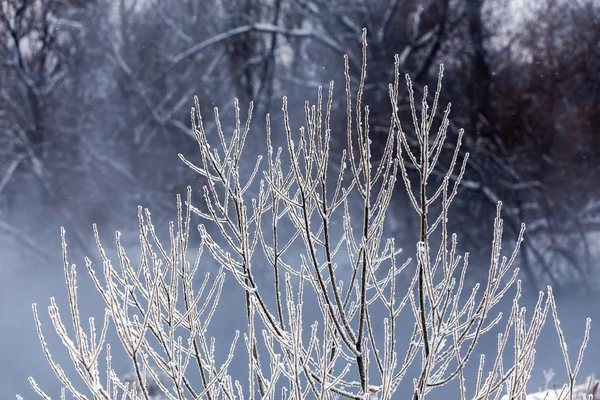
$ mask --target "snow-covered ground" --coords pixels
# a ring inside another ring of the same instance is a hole
[[[599,387],[600,381],[593,376],[587,378],[585,383],[575,386],[573,400],[600,400],[600,392]],[[561,387],[557,387],[548,390],[542,391],[527,395],[526,400],[558,400],[569,399],[568,386],[564,389]],[[508,400],[508,395],[504,395],[500,400]]]

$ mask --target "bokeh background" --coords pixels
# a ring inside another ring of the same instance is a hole
[[[460,127],[466,130],[461,156],[470,151],[469,164],[458,197],[451,210],[450,228],[459,234],[461,249],[471,251],[471,283],[486,277],[496,203],[502,199],[507,249],[524,221],[528,228],[518,261],[526,291],[534,296],[549,283],[555,288],[571,348],[578,349],[587,315],[599,315],[600,239],[600,2],[591,0],[0,0],[0,398],[12,398],[16,392],[33,399],[26,377],[33,375],[54,395],[59,387],[45,361],[37,339],[29,305],[35,301],[44,306],[53,295],[65,305],[59,226],[66,226],[71,260],[83,266],[82,256],[96,256],[91,226],[95,222],[108,244],[117,229],[136,246],[137,204],[150,208],[159,228],[175,217],[175,196],[191,184],[198,202],[203,181],[178,159],[178,152],[193,160],[197,153],[188,113],[197,94],[209,132],[214,132],[213,107],[218,107],[225,132],[233,131],[233,99],[238,97],[243,111],[254,100],[254,117],[248,145],[249,166],[254,164],[254,155],[266,153],[265,114],[272,113],[275,141],[282,141],[281,98],[287,94],[295,128],[304,123],[304,100],[316,101],[316,89],[335,81],[332,127],[333,150],[338,156],[345,145],[344,53],[350,56],[350,72],[356,85],[360,71],[362,27],[368,30],[368,67],[365,101],[370,107],[374,154],[381,152],[389,127],[390,108],[387,87],[393,80],[394,55],[399,54],[401,74],[411,75],[418,100],[425,85],[435,89],[440,62],[445,64],[442,104],[452,101],[449,152]],[[386,231],[412,252],[417,238],[417,223],[400,184]],[[532,385],[542,382],[542,369],[555,368],[559,384],[564,370],[554,331],[546,328]],[[594,335],[594,322],[583,374],[600,373],[600,335]],[[84,309],[94,314],[102,310],[99,297],[82,276]],[[402,89],[400,110],[405,132],[413,133],[406,92]],[[226,312],[214,328],[226,337],[232,333]],[[221,302],[222,309],[236,308],[235,295]],[[482,348],[496,349],[493,339]],[[48,342],[57,343],[48,330]]]

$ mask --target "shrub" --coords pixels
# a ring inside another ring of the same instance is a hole
[[[413,399],[423,399],[434,389],[457,379],[461,398],[466,398],[465,365],[472,357],[479,338],[500,322],[501,314],[493,315],[493,308],[516,283],[512,310],[498,336],[498,350],[490,363],[480,356],[477,379],[468,395],[475,399],[497,398],[505,392],[510,399],[523,398],[534,362],[535,344],[549,310],[555,319],[569,374],[564,396],[572,395],[590,325],[574,369],[570,366],[551,290],[541,294],[530,318],[519,306],[521,287],[514,264],[524,227],[510,256],[501,256],[503,225],[498,204],[487,281],[464,292],[468,257],[457,254],[457,237],[447,231],[449,208],[458,191],[469,154],[460,156],[462,129],[454,146],[446,146],[450,107],[438,113],[443,66],[430,110],[425,86],[419,114],[410,77],[406,76],[416,147],[410,143],[397,115],[400,85],[398,56],[395,63],[395,81],[388,87],[392,108],[389,133],[380,161],[373,166],[368,110],[362,103],[366,71],[366,31],[364,34],[362,69],[354,108],[347,56],[345,60],[347,108],[347,148],[336,161],[330,153],[333,82],[325,99],[320,88],[316,105],[305,105],[306,125],[296,137],[291,130],[287,99],[283,98],[283,115],[287,152],[272,149],[270,119],[267,115],[267,167],[258,183],[261,158],[248,170],[241,155],[249,134],[252,104],[244,126],[241,121],[239,103],[235,102],[235,130],[229,139],[223,132],[216,109],[216,134],[207,135],[197,102],[190,115],[200,154],[198,165],[180,155],[184,163],[205,178],[203,205],[193,205],[191,187],[184,202],[177,196],[177,220],[169,225],[169,243],[161,242],[149,211],[139,208],[140,258],[137,266],[131,262],[117,232],[118,267],[109,259],[94,228],[98,249],[103,262],[104,282],[99,279],[89,258],[86,267],[108,309],[99,333],[92,318],[88,332],[83,328],[78,307],[76,269],[68,265],[64,229],[62,235],[65,274],[74,335],[67,331],[54,298],[49,308],[50,318],[84,384],[84,390],[96,399],[148,399],[158,396],[169,399],[205,399],[233,398],[298,399],[309,398],[392,399],[401,381],[413,377]],[[248,357],[248,383],[242,384],[228,372],[238,345],[238,331],[225,359],[217,362],[215,338],[205,337],[216,311],[226,275],[232,275],[244,292],[247,323],[244,340]],[[420,222],[415,260],[408,259],[401,263],[394,239],[385,237],[384,224],[397,180],[402,181]],[[133,365],[134,379],[119,379],[111,364],[111,347],[105,341],[111,323]],[[33,310],[42,347],[64,390],[79,399],[88,398],[50,357],[35,304]],[[434,168],[440,168],[445,148],[452,148],[443,182],[436,186],[429,179]],[[197,256],[190,257],[191,217],[202,219]],[[203,264],[218,263],[217,276],[197,282],[194,277]],[[256,264],[272,267],[272,285],[257,281]],[[303,306],[313,300],[321,318],[308,326]],[[408,342],[402,348],[396,338],[407,326],[413,329]],[[359,223],[352,223],[350,210],[359,202]],[[101,353],[106,357],[106,376],[99,373]],[[507,347],[514,357],[508,367],[503,363]],[[329,181],[333,164],[338,165],[337,180]],[[442,114],[436,134],[431,133],[437,114]],[[42,397],[48,397],[31,378],[34,389]],[[412,317],[414,325],[404,322]]]

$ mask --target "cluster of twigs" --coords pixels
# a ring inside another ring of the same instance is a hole
[[[307,398],[392,399],[401,381],[414,374],[413,399],[423,399],[433,390],[458,378],[461,399],[499,398],[504,392],[511,399],[524,398],[535,355],[534,346],[550,309],[554,315],[569,373],[565,398],[572,394],[585,343],[572,370],[550,288],[544,301],[543,292],[529,318],[518,304],[521,291],[514,262],[525,228],[509,258],[501,255],[503,225],[498,205],[487,281],[465,293],[468,257],[457,254],[457,237],[447,231],[449,208],[456,195],[469,156],[460,156],[461,130],[445,176],[439,188],[427,184],[434,168],[440,161],[448,133],[450,105],[444,110],[437,133],[431,133],[438,114],[443,66],[430,110],[425,89],[421,106],[416,105],[410,77],[406,79],[418,149],[410,146],[398,116],[399,60],[396,56],[394,82],[388,87],[392,110],[386,147],[378,163],[373,165],[369,124],[369,108],[362,105],[367,59],[365,35],[360,83],[354,99],[346,59],[347,147],[336,167],[337,181],[328,182],[332,170],[330,149],[333,82],[325,101],[320,88],[316,105],[305,105],[306,125],[296,137],[290,125],[287,100],[283,99],[284,132],[288,149],[272,149],[272,128],[267,115],[267,167],[258,183],[261,156],[252,170],[245,170],[242,153],[249,134],[252,104],[245,125],[241,123],[239,104],[235,103],[235,131],[229,139],[224,134],[215,108],[217,148],[205,130],[197,101],[192,113],[192,128],[200,149],[199,164],[180,156],[188,166],[205,178],[204,205],[193,206],[190,187],[185,202],[177,196],[177,221],[170,224],[167,247],[160,241],[149,212],[139,209],[141,257],[137,265],[130,261],[117,233],[118,262],[110,261],[94,229],[103,264],[104,284],[87,258],[86,266],[107,307],[100,334],[91,318],[87,334],[78,311],[76,269],[69,267],[63,231],[64,264],[74,336],[65,328],[54,299],[49,308],[51,320],[87,390],[94,399],[152,399],[156,392],[165,399],[303,399]],[[248,360],[248,384],[239,383],[228,371],[235,354],[238,331],[225,360],[217,362],[215,338],[206,338],[208,327],[216,313],[226,274],[233,276],[244,291],[248,329],[244,334]],[[415,261],[399,262],[395,239],[385,237],[384,222],[397,181],[401,179],[420,222]],[[498,338],[498,350],[489,365],[481,355],[476,382],[467,389],[463,373],[479,339],[502,319],[491,310],[516,282],[517,291],[510,314]],[[135,370],[134,385],[120,380],[111,364],[111,346],[104,342],[111,322]],[[35,304],[33,308],[43,350],[66,392],[78,399],[88,398],[49,355]],[[195,258],[188,258],[192,214],[206,221],[198,227],[201,239]],[[205,259],[205,249],[220,268],[213,280],[208,273],[200,283],[194,278]],[[274,286],[260,285],[253,268],[258,263],[272,266]],[[303,307],[309,295],[319,304],[319,318],[308,326]],[[411,340],[403,347],[396,337],[413,319]],[[357,198],[362,210],[359,223],[351,221],[351,203]],[[100,376],[100,354],[106,357],[106,375]],[[509,365],[504,364],[504,356],[512,346],[514,357]],[[410,179],[406,165],[419,172],[416,182]],[[42,398],[49,398],[31,379],[34,388]],[[373,310],[384,310],[380,319]]]

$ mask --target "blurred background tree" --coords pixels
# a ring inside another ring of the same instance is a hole
[[[394,54],[399,54],[401,72],[411,74],[417,92],[436,81],[439,63],[446,64],[444,102],[454,100],[451,133],[466,128],[465,147],[472,154],[457,209],[453,227],[476,260],[488,257],[484,250],[492,231],[490,216],[500,198],[505,204],[507,241],[515,239],[521,220],[529,225],[521,258],[525,280],[536,288],[552,282],[558,292],[583,283],[588,290],[595,290],[600,226],[600,132],[600,4],[593,0],[523,2],[515,0],[294,0],[1,0],[0,11],[0,241],[6,249],[23,248],[30,262],[47,258],[61,223],[78,239],[79,250],[87,253],[90,224],[95,221],[106,233],[123,226],[122,220],[135,221],[135,204],[173,211],[173,195],[196,179],[176,157],[176,153],[195,154],[188,119],[193,95],[198,95],[205,111],[219,105],[222,114],[232,114],[233,97],[239,97],[243,108],[253,99],[256,117],[251,132],[263,144],[265,112],[273,112],[276,127],[281,96],[288,94],[292,110],[300,110],[304,99],[315,97],[315,89],[335,78],[337,93],[344,92],[340,60],[345,52],[358,62],[362,27],[369,29],[369,72],[365,94],[375,131],[388,130],[390,109],[387,91]],[[409,201],[398,192],[395,217],[388,222],[390,232],[406,246],[414,246],[415,238],[404,235],[411,214],[403,212]],[[345,134],[345,103],[342,96],[334,97],[338,129],[332,134],[341,141]],[[400,111],[406,122],[410,104],[403,103]],[[358,64],[349,64],[357,83]],[[381,150],[386,143],[374,136]],[[211,115],[205,115],[206,124],[213,124]],[[300,113],[291,116],[302,122]]]

